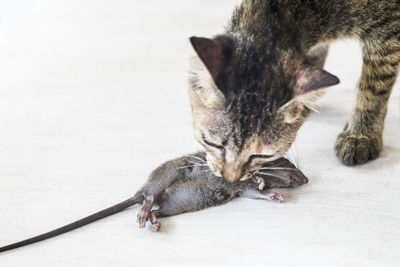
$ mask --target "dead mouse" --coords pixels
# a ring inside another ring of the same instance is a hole
[[[283,201],[282,193],[268,192],[264,189],[282,187],[295,187],[305,184],[309,181],[302,172],[286,159],[282,158],[264,165],[260,170],[255,173],[252,178],[246,181],[231,183],[227,182],[222,178],[213,175],[207,165],[204,152],[199,152],[168,161],[153,171],[145,185],[131,198],[113,206],[74,222],[43,234],[18,242],[0,248],[0,252],[6,251],[34,243],[65,233],[116,213],[136,204],[143,204],[137,216],[137,221],[140,228],[145,227],[147,221],[151,222],[153,231],[158,231],[161,225],[158,218],[170,216],[202,209],[223,204],[238,196],[256,199],[265,199],[279,202]],[[159,209],[153,209],[153,205],[157,205]]]

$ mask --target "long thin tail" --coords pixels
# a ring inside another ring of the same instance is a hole
[[[0,247],[0,253],[6,251],[14,249],[31,244],[45,240],[62,234],[68,232],[86,225],[117,213],[129,207],[142,202],[144,198],[138,194],[133,197],[126,200],[115,205],[88,216],[74,222],[61,227],[43,234],[18,242],[11,244],[6,246]]]

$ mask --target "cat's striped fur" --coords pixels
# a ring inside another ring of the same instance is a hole
[[[190,78],[190,93],[194,119],[195,136],[207,151],[208,163],[216,175],[221,175],[229,181],[235,181],[245,176],[248,171],[267,161],[279,158],[289,147],[293,141],[297,131],[313,108],[315,101],[325,88],[337,84],[338,78],[322,70],[327,53],[329,42],[341,38],[358,38],[362,44],[364,64],[359,87],[357,102],[352,118],[338,138],[335,148],[338,157],[347,165],[361,164],[378,157],[382,147],[382,133],[388,100],[399,70],[400,62],[400,0],[244,0],[242,4],[236,9],[224,33],[211,39],[192,37],[191,42],[196,52],[193,61]]]

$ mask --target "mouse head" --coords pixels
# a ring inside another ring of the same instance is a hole
[[[252,178],[257,177],[263,178],[265,182],[267,188],[284,187],[297,187],[308,183],[308,179],[301,170],[297,168],[288,160],[284,158],[279,159],[262,165],[262,167],[258,170],[252,174]]]
[[[190,96],[193,114],[194,131],[196,139],[204,148],[207,154],[207,162],[214,175],[223,177],[228,181],[232,182],[248,179],[254,171],[261,168],[263,164],[280,158],[288,149],[294,140],[298,130],[311,110],[315,108],[315,102],[322,93],[323,88],[337,84],[339,80],[333,75],[321,69],[303,64],[305,57],[297,51],[256,46],[251,40],[244,40],[238,39],[233,36],[223,35],[212,39],[193,37],[190,40],[195,52],[191,61],[190,82]]]

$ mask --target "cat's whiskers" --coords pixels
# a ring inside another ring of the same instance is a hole
[[[281,167],[264,167],[262,168],[258,169],[260,170],[296,170],[295,168]]]
[[[197,162],[193,162],[188,160],[188,161],[190,164],[201,165],[206,165],[204,166],[208,165],[204,162],[205,163],[201,162],[202,163]]]
[[[205,163],[206,161],[198,157],[190,155],[186,156],[200,161],[201,162]]]
[[[190,165],[183,166],[176,168],[178,169],[182,169],[196,167],[204,167],[209,165],[205,164],[192,164]]]
[[[292,149],[291,149],[284,154],[284,156],[288,158],[294,164],[297,169],[301,169],[301,164],[302,166],[300,155],[299,157],[298,148],[296,141],[294,141],[292,145]]]
[[[294,149],[295,157],[294,155],[295,159],[295,163],[297,168],[301,169],[301,160],[299,154],[297,150],[297,143],[295,143]]]
[[[274,174],[263,172],[257,172],[254,174],[259,174],[267,176],[279,178],[285,180],[286,178],[282,176]]]

